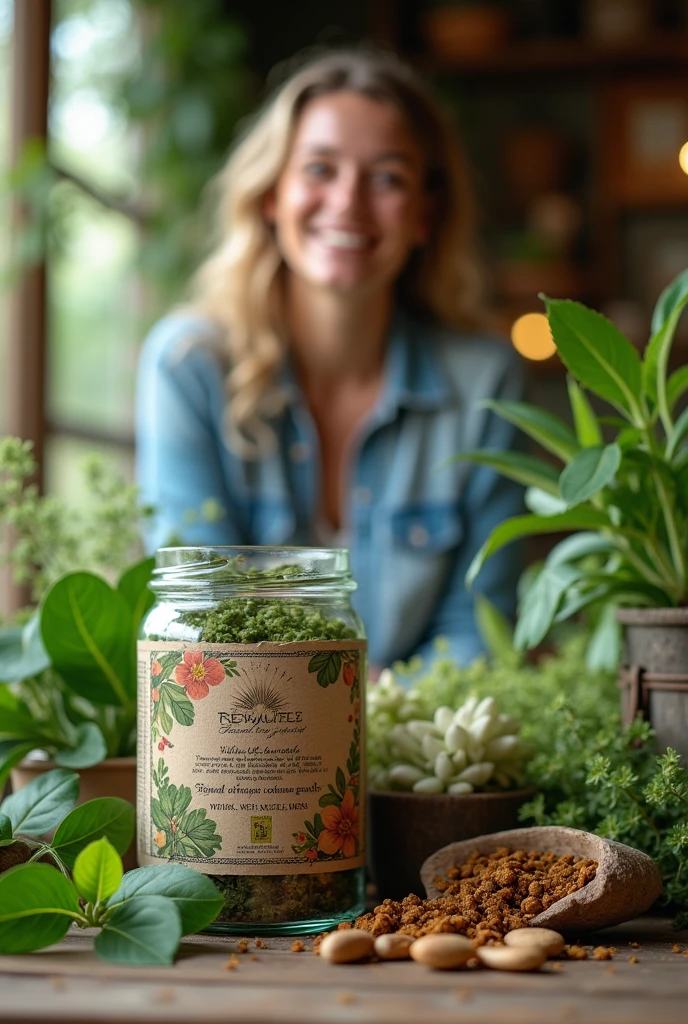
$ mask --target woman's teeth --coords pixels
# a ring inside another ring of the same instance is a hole
[[[369,236],[355,232],[329,229],[331,230],[322,230],[320,233],[321,240],[329,247],[355,250],[361,250],[368,247],[369,243]]]

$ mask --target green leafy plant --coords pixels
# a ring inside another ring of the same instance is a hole
[[[680,316],[688,301],[688,269],[661,294],[654,313],[651,338],[642,356],[608,319],[579,303],[543,297],[558,353],[569,370],[569,392],[574,429],[552,413],[524,403],[491,400],[486,406],[521,429],[557,461],[512,452],[476,451],[461,453],[455,457],[486,465],[527,486],[526,502],[532,514],[510,518],[496,527],[477,553],[467,573],[467,583],[472,585],[486,559],[510,541],[529,535],[577,531],[555,546],[522,593],[515,642],[520,649],[538,646],[553,625],[592,605],[605,609],[599,619],[598,650],[615,647],[605,642],[615,630],[614,606],[682,606],[688,602],[688,409],[675,416],[676,406],[688,390],[688,367],[668,373],[670,350]],[[612,405],[619,416],[599,418],[591,407],[586,390]],[[615,431],[613,441],[604,440],[603,426]]]
[[[34,749],[42,749],[63,767],[86,768],[109,756],[129,755],[135,752],[136,694],[135,645],[139,624],[154,599],[147,587],[154,560],[136,560],[141,521],[152,512],[139,503],[137,490],[106,470],[98,460],[89,459],[84,468],[89,503],[78,512],[53,497],[40,495],[31,479],[37,470],[30,443],[11,437],[0,440],[0,540],[9,541],[6,561],[12,566],[16,582],[29,585],[36,605],[18,618],[25,619],[0,630],[0,784],[14,765]]]
[[[95,951],[102,959],[125,964],[168,964],[173,961],[182,935],[200,930],[213,921],[223,905],[223,898],[208,877],[180,865],[141,868],[124,874],[120,855],[130,844],[134,829],[134,809],[128,802],[115,798],[95,799],[75,808],[78,791],[78,775],[60,769],[46,773],[0,804],[0,866],[12,865],[0,873],[0,954],[28,953],[62,940],[71,924],[101,929],[94,941]],[[55,828],[52,840],[43,840],[43,833]]]

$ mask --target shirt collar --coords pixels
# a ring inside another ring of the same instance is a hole
[[[434,330],[415,321],[404,311],[397,307],[393,314],[385,363],[384,385],[374,413],[375,418],[383,419],[392,414],[400,407],[431,410],[445,405],[456,398],[443,373],[441,364],[436,348],[432,342]],[[279,377],[281,390],[288,403],[302,401],[303,397],[291,361],[287,357],[282,367]]]

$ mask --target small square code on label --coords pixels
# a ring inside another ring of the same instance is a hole
[[[251,843],[270,843],[272,840],[272,816],[251,816]]]

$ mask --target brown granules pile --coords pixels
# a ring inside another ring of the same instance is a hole
[[[446,879],[437,879],[435,884],[444,896],[433,900],[422,900],[413,894],[398,902],[387,899],[372,911],[358,918],[353,926],[368,931],[376,936],[397,931],[417,937],[430,933],[445,932],[462,934],[474,940],[475,945],[482,945],[492,940],[499,942],[508,931],[526,926],[531,919],[558,900],[584,886],[596,875],[597,861],[577,859],[573,856],[520,850],[512,851],[505,847],[486,856],[475,851],[464,864],[450,869]]]

